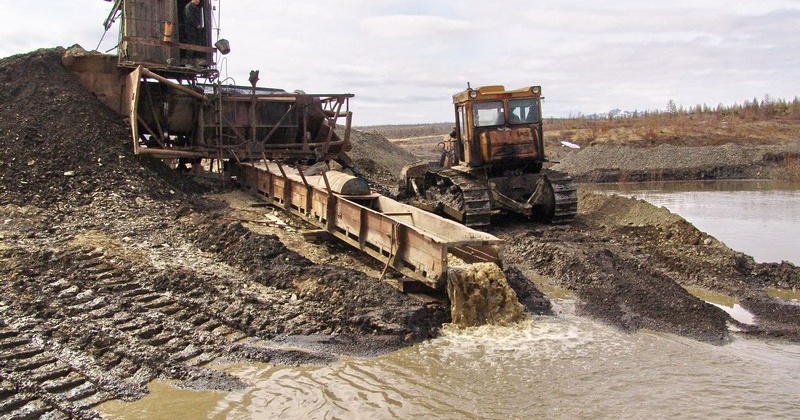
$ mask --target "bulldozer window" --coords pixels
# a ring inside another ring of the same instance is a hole
[[[528,98],[524,99],[514,99],[509,101],[509,120],[511,124],[529,124],[539,122],[540,116],[538,100],[533,98]]]
[[[461,139],[468,135],[467,127],[468,119],[467,121],[466,107],[463,105],[458,106],[459,124],[459,131]]]
[[[499,125],[505,124],[505,119],[503,111],[503,101],[488,101],[486,102],[477,102],[473,104],[473,116],[476,127]]]

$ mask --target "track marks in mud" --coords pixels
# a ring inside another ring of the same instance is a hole
[[[255,294],[232,291],[230,285],[200,277],[188,270],[166,271],[120,261],[119,255],[96,248],[74,246],[57,252],[47,251],[29,252],[19,248],[6,247],[3,251],[6,282],[0,283],[0,310],[5,321],[0,329],[0,361],[4,392],[0,392],[0,412],[15,416],[52,413],[89,418],[94,415],[90,408],[109,399],[135,400],[146,394],[146,383],[158,377],[180,380],[187,386],[229,390],[244,386],[237,378],[202,367],[220,357],[267,361],[282,354],[280,350],[265,351],[245,344],[247,339],[256,339],[270,322],[261,312]]]
[[[109,393],[96,385],[68,364],[63,362],[56,353],[44,347],[44,342],[39,335],[25,333],[14,327],[3,325],[0,329],[0,358],[2,365],[0,372],[0,413],[6,414],[10,418],[34,418],[47,416],[55,418],[61,417],[93,418],[97,417],[90,408],[112,397]]]
[[[94,416],[93,406],[110,399],[135,400],[147,393],[146,384],[157,377],[176,380],[179,386],[229,390],[244,386],[238,378],[207,368],[215,360],[245,360],[284,363],[329,363],[339,354],[380,352],[431,336],[445,312],[402,295],[364,275],[318,266],[285,248],[276,238],[251,233],[237,223],[219,222],[215,216],[203,217],[199,226],[189,217],[173,216],[177,223],[165,224],[160,217],[144,215],[137,218],[99,219],[87,214],[52,222],[46,218],[29,218],[17,211],[7,212],[13,229],[1,226],[0,265],[0,313],[9,337],[8,346],[35,342],[53,368],[68,378],[63,387],[51,388],[39,382],[26,366],[38,364],[38,353],[21,346],[20,352],[0,353],[4,392],[0,392],[0,413],[21,417],[33,409],[59,416]],[[17,225],[24,222],[30,232],[43,232],[52,226],[59,236],[22,234]],[[292,337],[308,336],[310,341]]]

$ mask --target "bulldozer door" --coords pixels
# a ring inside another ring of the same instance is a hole
[[[457,156],[455,164],[459,164],[465,160],[465,145],[468,141],[469,132],[468,127],[467,111],[464,105],[457,106],[457,134],[455,147]]]

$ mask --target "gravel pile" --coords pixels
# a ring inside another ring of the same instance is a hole
[[[770,164],[774,162],[774,157],[786,153],[800,154],[800,142],[787,145],[758,145],[748,146],[729,144],[718,146],[704,146],[696,147],[665,145],[649,148],[625,146],[593,146],[560,156],[560,163],[555,165],[554,169],[568,172],[579,181],[592,182],[639,181],[681,179],[758,178],[767,177]]]

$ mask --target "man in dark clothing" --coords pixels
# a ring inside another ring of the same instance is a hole
[[[202,10],[199,4],[201,0],[191,0],[184,8],[184,26],[186,38],[185,42],[189,44],[198,45],[202,45],[203,37],[203,23]],[[190,59],[203,57],[203,53],[195,51],[189,50],[186,56]]]

